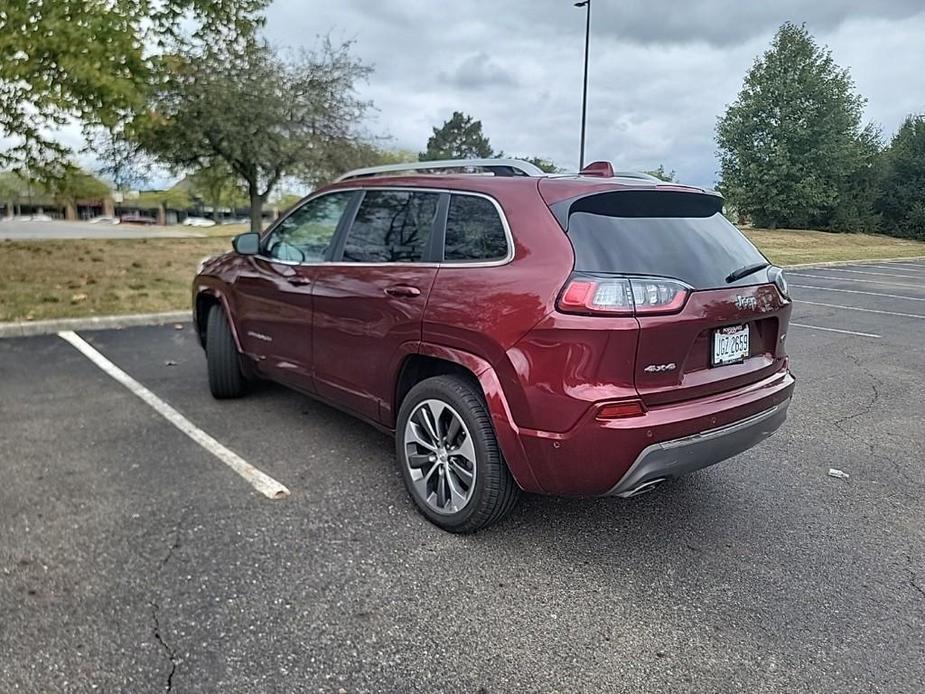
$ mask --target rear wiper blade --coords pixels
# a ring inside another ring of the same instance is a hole
[[[765,262],[763,263],[758,263],[745,266],[734,271],[725,278],[726,283],[731,283],[736,281],[770,266],[770,263]]]

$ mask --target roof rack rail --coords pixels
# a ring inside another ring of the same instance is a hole
[[[535,177],[547,175],[540,168],[526,161],[513,159],[486,159],[446,160],[426,161],[377,166],[352,170],[337,178],[336,182],[354,179],[412,172],[429,173],[443,172],[503,176],[530,176]]]

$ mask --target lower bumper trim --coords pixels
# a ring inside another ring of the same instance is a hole
[[[704,468],[732,457],[752,447],[775,432],[785,421],[790,398],[769,409],[729,425],[678,439],[653,444],[644,449],[615,487],[606,494],[625,497],[631,496],[643,484],[661,478],[674,478]]]

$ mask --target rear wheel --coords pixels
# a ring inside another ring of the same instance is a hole
[[[412,388],[401,405],[396,428],[397,455],[406,486],[419,511],[432,522],[445,530],[460,533],[473,532],[499,521],[512,509],[521,494],[501,455],[487,409],[479,391],[463,379],[452,375],[428,378]]]
[[[218,399],[237,398],[244,394],[247,382],[241,367],[241,361],[223,308],[217,305],[212,307],[208,315],[206,339],[206,351],[209,387],[213,397]]]

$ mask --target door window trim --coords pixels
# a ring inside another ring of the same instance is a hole
[[[332,245],[333,252],[325,264],[332,266],[397,266],[432,267],[438,262],[439,248],[435,245],[438,237],[442,238],[441,229],[446,217],[445,210],[448,204],[448,192],[440,189],[414,188],[371,187],[363,187],[350,217],[350,222],[339,236],[336,243]],[[374,191],[424,193],[429,193],[437,196],[437,205],[434,217],[423,252],[423,259],[419,261],[380,261],[368,262],[344,261],[343,256],[348,238],[354,222],[368,191]]]
[[[270,225],[262,234],[260,239],[259,250],[255,257],[268,262],[291,266],[312,266],[325,264],[332,256],[344,227],[352,225],[362,195],[358,195],[359,189],[338,189],[310,196],[293,206]],[[284,221],[307,205],[315,201],[339,193],[351,193],[350,197],[332,236],[325,254],[325,258],[321,261],[290,261],[272,257],[266,254],[266,243],[269,238]]]
[[[501,206],[494,198],[486,194],[464,191],[458,191],[450,190],[439,233],[440,263],[442,267],[470,267],[491,267],[505,265],[513,260],[514,254],[514,245],[513,238],[508,222]],[[445,239],[450,201],[451,195],[466,195],[483,198],[492,203],[499,218],[505,235],[506,253],[504,257],[487,260],[459,260],[445,261]]]
[[[506,265],[514,259],[515,253],[514,240],[508,220],[499,202],[488,193],[421,186],[377,185],[339,188],[309,196],[289,210],[266,229],[261,237],[261,252],[255,257],[268,262],[293,266],[374,267],[392,266],[426,268],[474,268],[497,267]],[[346,239],[366,191],[386,191],[436,193],[440,195],[437,211],[425,253],[426,261],[422,262],[403,261],[353,262],[332,259],[342,254]],[[285,261],[263,255],[264,242],[280,223],[305,205],[324,196],[347,192],[354,193],[353,198],[348,204],[336,229],[325,260],[305,262]],[[505,236],[507,253],[503,258],[484,261],[443,261],[446,225],[451,194],[478,197],[488,200],[494,207],[500,219]]]

